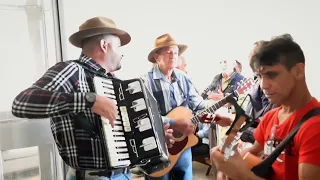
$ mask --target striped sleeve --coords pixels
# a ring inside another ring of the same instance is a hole
[[[61,116],[82,111],[87,108],[91,108],[85,103],[85,93],[74,93],[79,82],[79,67],[73,63],[61,62],[50,68],[38,81],[37,81],[29,88],[23,91],[15,97],[12,107],[12,114],[17,117],[24,118],[44,118]]]

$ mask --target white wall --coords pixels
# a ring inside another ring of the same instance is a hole
[[[0,7],[0,20],[1,24],[0,43],[1,60],[0,73],[0,84],[1,88],[0,99],[0,112],[4,113],[0,115],[0,120],[4,118],[11,117],[11,108],[13,100],[21,91],[31,86],[50,66],[54,65],[57,61],[55,45],[55,39],[53,18],[52,11],[52,0],[33,1],[17,0],[1,0]],[[9,112],[6,114],[3,112]]]
[[[319,1],[299,1],[295,0],[287,1],[235,1],[216,1],[208,0],[199,2],[178,0],[172,1],[164,0],[158,1],[142,0],[138,1],[84,0],[63,0],[65,30],[67,49],[67,58],[72,59],[79,57],[80,50],[71,46],[67,39],[73,32],[77,31],[79,25],[87,19],[96,16],[104,16],[112,18],[118,27],[128,31],[132,37],[132,42],[124,48],[123,68],[117,74],[122,78],[130,78],[137,77],[146,72],[152,66],[147,60],[147,56],[154,44],[155,38],[164,33],[171,33],[178,42],[187,44],[189,48],[185,54],[189,68],[189,72],[197,87],[201,90],[208,84],[219,70],[218,62],[222,59],[238,60],[244,64],[244,74],[251,74],[247,61],[248,54],[254,42],[261,39],[269,39],[273,36],[285,33],[290,33],[301,46],[305,53],[307,61],[307,80],[311,91],[316,97],[320,97],[320,93],[316,89],[317,84],[318,58],[317,48],[319,49],[320,32],[319,19],[320,14],[318,10],[320,5]],[[138,64],[139,68],[132,68]]]

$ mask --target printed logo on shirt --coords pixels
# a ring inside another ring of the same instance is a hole
[[[265,143],[264,150],[264,156],[266,157],[270,155],[282,141],[283,140],[278,139],[270,140],[270,138],[267,139],[269,140]],[[283,151],[282,150],[281,155],[278,156],[277,161],[281,163],[283,163],[283,157],[285,153],[285,151]]]

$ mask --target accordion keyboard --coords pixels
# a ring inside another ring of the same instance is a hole
[[[136,142],[137,137],[132,136],[127,137],[125,136],[129,134],[137,129],[140,133],[151,129],[152,127],[151,122],[147,115],[148,114],[143,114],[138,117],[130,117],[128,112],[133,110],[134,112],[145,111],[147,107],[145,100],[141,98],[136,99],[129,103],[130,105],[129,110],[127,105],[121,105],[117,102],[124,101],[128,102],[125,98],[124,91],[126,91],[130,94],[134,94],[142,91],[141,86],[139,81],[134,81],[128,84],[127,89],[122,89],[121,83],[116,85],[114,83],[112,80],[98,77],[94,77],[94,81],[96,94],[99,95],[105,96],[113,100],[113,102],[117,105],[118,109],[118,113],[115,124],[113,129],[108,119],[104,117],[101,117],[103,129],[104,137],[105,135],[106,146],[108,154],[109,162],[112,167],[119,167],[128,166],[132,164],[132,151],[137,159],[139,155],[137,149],[142,148],[145,152],[153,150],[157,148],[157,143],[155,137],[151,136],[143,139],[141,143]]]

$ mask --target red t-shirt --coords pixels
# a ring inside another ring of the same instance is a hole
[[[293,144],[292,144],[285,149],[272,166],[275,172],[274,176],[271,178],[274,180],[298,180],[298,164],[303,163],[307,163],[315,165],[320,166],[320,116],[314,116],[305,122],[300,128],[293,140]],[[294,113],[285,121],[279,125],[278,118],[278,113],[281,107],[273,109],[266,114],[263,119],[258,126],[254,134],[255,138],[260,145],[262,145],[266,154],[270,154],[270,151],[274,150],[277,144],[279,144],[289,133],[296,125],[299,120],[310,110],[316,107],[320,107],[320,103],[314,98],[305,106]],[[274,133],[274,141],[270,141],[271,128],[276,125]]]

